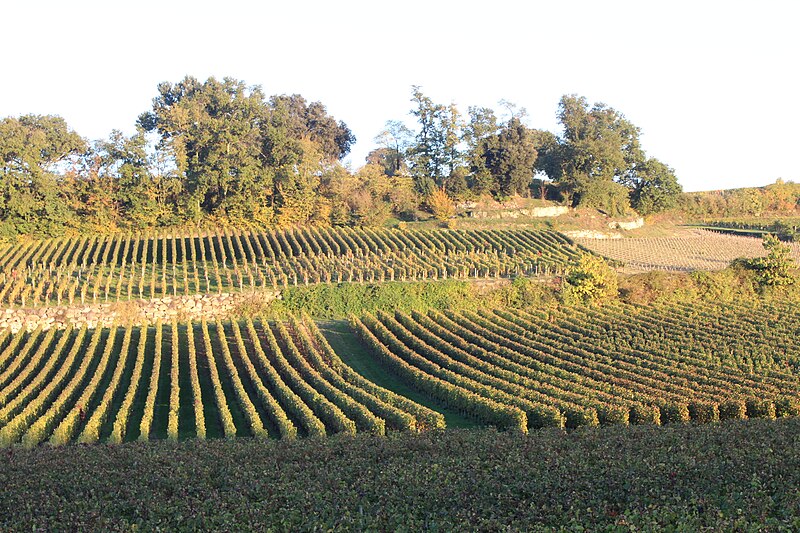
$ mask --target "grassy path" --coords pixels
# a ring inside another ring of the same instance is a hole
[[[348,365],[364,377],[376,384],[419,403],[444,415],[448,428],[467,428],[478,427],[480,423],[463,414],[450,408],[411,388],[393,374],[383,367],[379,363],[361,344],[352,333],[347,322],[343,320],[317,322],[319,328],[339,357]]]

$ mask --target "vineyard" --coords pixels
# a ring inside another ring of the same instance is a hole
[[[89,236],[24,242],[0,249],[0,303],[7,305],[34,306],[52,304],[91,303],[262,288],[279,288],[300,284],[348,282],[371,282],[458,278],[497,277],[559,273],[580,254],[581,249],[566,237],[554,231],[460,230],[402,230],[311,228],[266,231],[216,230],[212,232],[189,232],[183,236],[147,234],[119,236]]]
[[[674,271],[719,270],[727,267],[732,260],[743,257],[755,257],[765,255],[761,239],[750,237],[722,234],[706,230],[694,229],[674,237],[603,239],[577,238],[576,242],[598,254],[624,263],[626,267],[632,270],[659,270]],[[794,258],[800,261],[800,243],[790,243]]]
[[[70,442],[120,442],[134,440],[248,436],[292,439],[296,437],[359,432],[382,435],[388,430],[417,432],[445,426],[442,415],[367,381],[342,363],[311,320],[292,318],[287,324],[262,321],[179,323],[146,327],[83,328],[11,334],[6,330],[0,337],[0,444],[34,446],[45,441],[56,446]]]
[[[789,303],[754,309],[748,306],[720,305],[637,307],[617,303],[598,309],[579,307],[541,311],[483,310],[478,312],[380,313],[352,319],[354,329],[385,366],[418,389],[491,425],[525,431],[529,428],[697,422],[710,422],[730,419],[792,417],[800,415],[800,345],[796,340],[797,310]]]

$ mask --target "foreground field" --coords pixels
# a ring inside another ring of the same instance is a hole
[[[728,235],[700,229],[682,229],[677,236],[667,237],[608,239],[579,238],[574,241],[600,255],[622,262],[631,271],[663,270],[668,271],[718,270],[728,266],[732,260],[743,257],[758,257],[766,254],[760,239],[744,236]],[[790,243],[794,259],[800,261],[800,243]]]
[[[742,421],[699,426],[588,428],[565,434],[559,430],[540,430],[527,436],[483,430],[462,430],[379,438],[369,436],[289,441],[229,440],[124,444],[120,446],[75,446],[16,451],[0,455],[0,529],[7,531],[57,530],[257,530],[262,531],[363,530],[536,530],[551,528],[568,530],[653,531],[797,531],[800,527],[800,420]]]
[[[379,313],[351,319],[361,339],[384,365],[414,387],[493,426],[522,430],[546,426],[565,427],[719,421],[723,419],[800,417],[800,380],[796,371],[800,361],[800,346],[796,341],[796,329],[800,321],[796,307],[788,302],[755,307],[751,305],[668,305],[644,307],[617,304],[595,309],[580,306],[539,311],[483,310],[477,312]]]
[[[0,248],[0,304],[36,306],[50,304],[98,302],[262,288],[280,288],[293,285],[315,283],[404,281],[429,279],[506,277],[512,275],[536,275],[562,272],[582,251],[564,235],[549,230],[403,230],[332,228],[303,228],[267,231],[218,230],[200,233],[196,231],[175,235],[135,234],[124,236],[91,236],[30,241]]]

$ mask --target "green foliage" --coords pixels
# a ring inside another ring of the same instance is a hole
[[[416,107],[410,113],[417,118],[421,130],[416,135],[415,143],[409,148],[409,157],[412,176],[414,176],[417,191],[426,196],[432,187],[443,187],[446,179],[461,164],[461,154],[458,148],[461,135],[461,116],[454,104],[448,106],[434,103],[429,97],[423,94],[419,86],[414,86],[412,100]]]
[[[536,139],[533,132],[528,128],[517,118],[512,118],[508,123],[500,127],[497,133],[483,137],[476,148],[479,162],[475,165],[475,171],[480,172],[485,169],[491,177],[491,185],[489,189],[497,198],[503,199],[516,194],[520,195],[527,193],[530,186],[538,153],[536,149]]]
[[[6,458],[3,468],[6,479],[0,499],[0,528],[11,532],[44,529],[92,530],[100,523],[108,530],[154,529],[259,530],[469,530],[662,531],[716,531],[797,530],[800,524],[794,511],[799,506],[800,460],[795,442],[800,438],[800,422],[789,420],[777,422],[751,421],[703,426],[588,428],[565,435],[558,430],[543,430],[529,436],[487,430],[451,431],[426,434],[268,442],[249,439],[125,444],[121,447],[75,447],[17,450]],[[131,471],[148,472],[141,476],[130,476]]]
[[[599,256],[588,254],[584,254],[580,259],[577,266],[569,271],[563,280],[562,291],[562,297],[565,302],[575,302],[579,301],[587,303],[615,300],[618,296],[618,280],[616,272]]]
[[[689,302],[700,300],[715,302],[728,302],[750,300],[757,296],[753,288],[752,275],[736,263],[728,268],[718,271],[671,272],[657,271],[621,276],[619,281],[620,297],[627,302],[637,304],[647,304],[655,302]]]
[[[762,418],[770,420],[774,420],[776,417],[776,408],[774,400],[759,398],[753,398],[746,400],[747,418]]]
[[[4,233],[15,233],[57,235],[73,224],[74,213],[68,208],[69,190],[65,187],[64,168],[69,168],[86,149],[86,142],[68,127],[63,118],[55,116],[26,115],[18,118],[6,118],[0,121],[0,219],[5,227]]]
[[[546,284],[527,277],[519,276],[514,278],[510,286],[499,289],[495,294],[493,299],[493,303],[500,306],[513,308],[540,307],[545,307],[556,303],[556,292],[552,287]]]
[[[791,249],[785,245],[774,235],[768,234],[763,237],[763,245],[768,254],[764,257],[740,260],[741,264],[747,269],[753,271],[756,283],[762,287],[777,287],[791,285],[797,281],[793,273],[795,265],[791,255]]]
[[[281,300],[275,301],[270,309],[279,315],[305,312],[316,318],[346,318],[352,315],[359,315],[380,310],[400,310],[408,312],[415,310],[477,308],[482,300],[469,283],[462,281],[449,280],[434,282],[387,282],[379,284],[361,284],[353,283],[327,284],[304,287],[292,287],[283,291]]]
[[[709,423],[719,421],[721,416],[720,412],[720,408],[718,404],[712,402],[700,401],[692,401],[688,403],[689,416],[692,421],[699,423]]]
[[[760,228],[764,223],[763,216],[768,213],[778,216],[796,216],[800,201],[800,184],[785,181],[778,179],[775,183],[762,187],[686,193],[679,198],[678,208],[685,215],[698,220],[728,218],[735,222],[746,217],[757,223]],[[776,228],[764,228],[770,231],[778,232]]]
[[[559,103],[559,119],[565,130],[560,141],[562,154],[558,158],[562,165],[557,179],[562,185],[568,199],[575,205],[586,205],[585,196],[594,204],[604,203],[599,196],[616,194],[616,190],[606,185],[616,180],[623,181],[633,168],[645,158],[639,144],[639,130],[620,113],[600,102],[590,108],[587,99],[574,95],[565,95]],[[604,189],[595,190],[605,185]]]
[[[686,403],[678,402],[665,402],[659,406],[661,413],[661,420],[662,424],[676,424],[685,423],[690,420],[690,412],[689,407]]]
[[[631,196],[631,206],[642,215],[648,215],[674,208],[677,204],[682,192],[682,188],[678,182],[673,169],[654,158],[650,158],[635,167],[631,175],[626,180],[627,186],[632,187]]]
[[[719,403],[719,416],[720,420],[739,420],[747,418],[747,409],[746,402],[741,399],[730,399]]]
[[[578,190],[580,191],[580,199],[579,206],[584,207],[595,208],[612,217],[620,217],[630,214],[630,207],[629,192],[627,188],[620,184],[612,181],[596,181],[598,182],[584,181]]]

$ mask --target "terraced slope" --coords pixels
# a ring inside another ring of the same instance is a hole
[[[270,231],[223,231],[177,235],[142,234],[123,236],[98,236],[31,241],[0,249],[0,305],[33,305],[107,301],[204,293],[251,288],[279,288],[291,285],[314,283],[490,277],[547,274],[561,271],[581,253],[579,247],[562,235],[553,231],[453,230],[414,230],[304,228]]]

